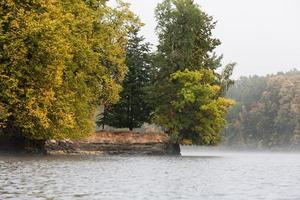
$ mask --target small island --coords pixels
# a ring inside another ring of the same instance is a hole
[[[0,0],[0,200],[120,200],[236,200],[269,199],[300,200],[300,51],[299,0],[253,1],[150,0]]]
[[[222,56],[216,55],[216,48],[222,43],[212,33],[216,25],[212,17],[206,14],[195,2],[188,0],[166,0],[158,3],[155,13],[157,23],[156,32],[158,36],[158,42],[156,50],[141,34],[142,22],[130,9],[128,4],[117,1],[114,7],[105,1],[76,1],[72,3],[59,0],[33,3],[22,3],[13,0],[8,4],[0,4],[0,39],[0,129],[2,148],[9,146],[11,140],[16,146],[31,152],[54,154],[131,154],[135,153],[148,154],[180,154],[179,145],[184,141],[197,145],[218,145],[221,141],[221,133],[226,124],[226,114],[235,101],[226,97],[226,92],[233,83],[231,78],[236,63],[222,64]],[[110,126],[116,128],[127,128],[130,132],[146,123],[159,127],[164,134],[152,133],[147,134],[139,133],[98,132],[94,134],[96,125],[100,127]]]

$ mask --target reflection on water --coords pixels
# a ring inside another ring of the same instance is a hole
[[[106,199],[111,200],[120,199],[124,200],[141,199],[192,199],[229,199],[300,199],[300,154],[276,153],[238,153],[202,150],[194,148],[184,148],[182,157],[153,156],[145,157],[110,156],[106,157],[79,157],[19,156],[4,155],[0,157],[0,199]]]

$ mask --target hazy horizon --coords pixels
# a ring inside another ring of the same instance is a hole
[[[226,2],[214,0],[195,0],[205,12],[212,16],[218,22],[214,32],[214,36],[220,39],[223,44],[217,48],[217,53],[224,56],[223,63],[224,65],[231,62],[235,62],[238,64],[233,75],[235,79],[241,76],[274,74],[280,71],[286,72],[294,68],[300,70],[300,36],[300,29],[297,25],[297,19],[300,19],[300,12],[297,11],[300,6],[300,2],[296,0],[268,0],[262,1],[256,0],[250,1],[228,0]],[[141,34],[145,36],[146,40],[156,45],[157,43],[157,37],[155,33],[156,22],[154,16],[154,10],[159,0],[145,1],[125,0],[131,4],[131,8],[141,19],[145,25],[142,30]]]

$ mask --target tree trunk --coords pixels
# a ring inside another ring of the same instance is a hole
[[[169,143],[167,149],[167,154],[170,155],[181,155],[180,150],[181,152],[180,147],[179,143]]]

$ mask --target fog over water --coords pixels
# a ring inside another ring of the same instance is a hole
[[[186,199],[190,200],[201,199],[217,200],[224,199],[228,200],[237,199],[280,199],[291,200],[300,199],[300,154],[294,153],[256,153],[221,151],[190,147],[184,147],[182,151],[183,157],[175,156],[138,156],[134,157],[120,156],[88,157],[14,156],[10,155],[0,156],[0,199],[104,199],[109,200],[122,199],[127,200],[138,199],[161,200]]]
[[[300,72],[292,72],[298,75],[281,75],[264,81],[265,85],[257,95],[249,101],[251,95],[245,92],[244,98],[239,99],[232,95],[241,109],[237,109],[228,125],[234,125],[226,133],[228,144],[238,144],[241,149],[235,150],[222,146],[214,148],[189,146],[182,146],[182,156],[50,156],[0,153],[0,200],[10,199],[15,200],[96,200],[100,199],[109,200],[202,200],[250,200],[254,199],[273,200],[300,200],[300,152],[292,151],[278,151],[279,148],[300,147]],[[241,76],[258,74],[263,75],[280,71],[287,71],[293,68],[300,69],[300,28],[299,24],[300,14],[300,0],[254,0],[250,1],[230,0],[195,0],[205,12],[212,16],[218,22],[214,34],[223,44],[216,50],[219,55],[224,54],[223,63],[237,62],[237,68],[233,75],[235,79]],[[124,0],[132,4],[132,10],[139,15],[145,24],[142,33],[148,41],[156,45],[158,41],[154,31],[156,24],[154,17],[154,8],[161,0],[142,1],[136,0]],[[247,87],[239,87],[235,90],[238,97],[245,90],[250,93],[257,90],[261,84],[252,84],[251,79]],[[9,95],[1,95],[5,100],[4,109],[8,104],[13,111],[15,103],[7,102],[6,96],[15,96],[15,89],[9,89]],[[23,101],[24,92],[21,87],[19,97],[16,102]],[[244,149],[252,145],[258,149],[251,151]],[[76,104],[64,110],[77,110]],[[275,114],[265,115],[262,110],[268,113],[271,109]],[[258,148],[274,148],[276,151],[264,150]],[[20,112],[15,112],[11,121],[16,122],[14,118]],[[65,100],[62,105],[72,101]],[[232,130],[241,130],[235,134]],[[36,105],[43,104],[37,101]],[[245,98],[249,104],[244,103]],[[265,123],[260,123],[265,119]]]

